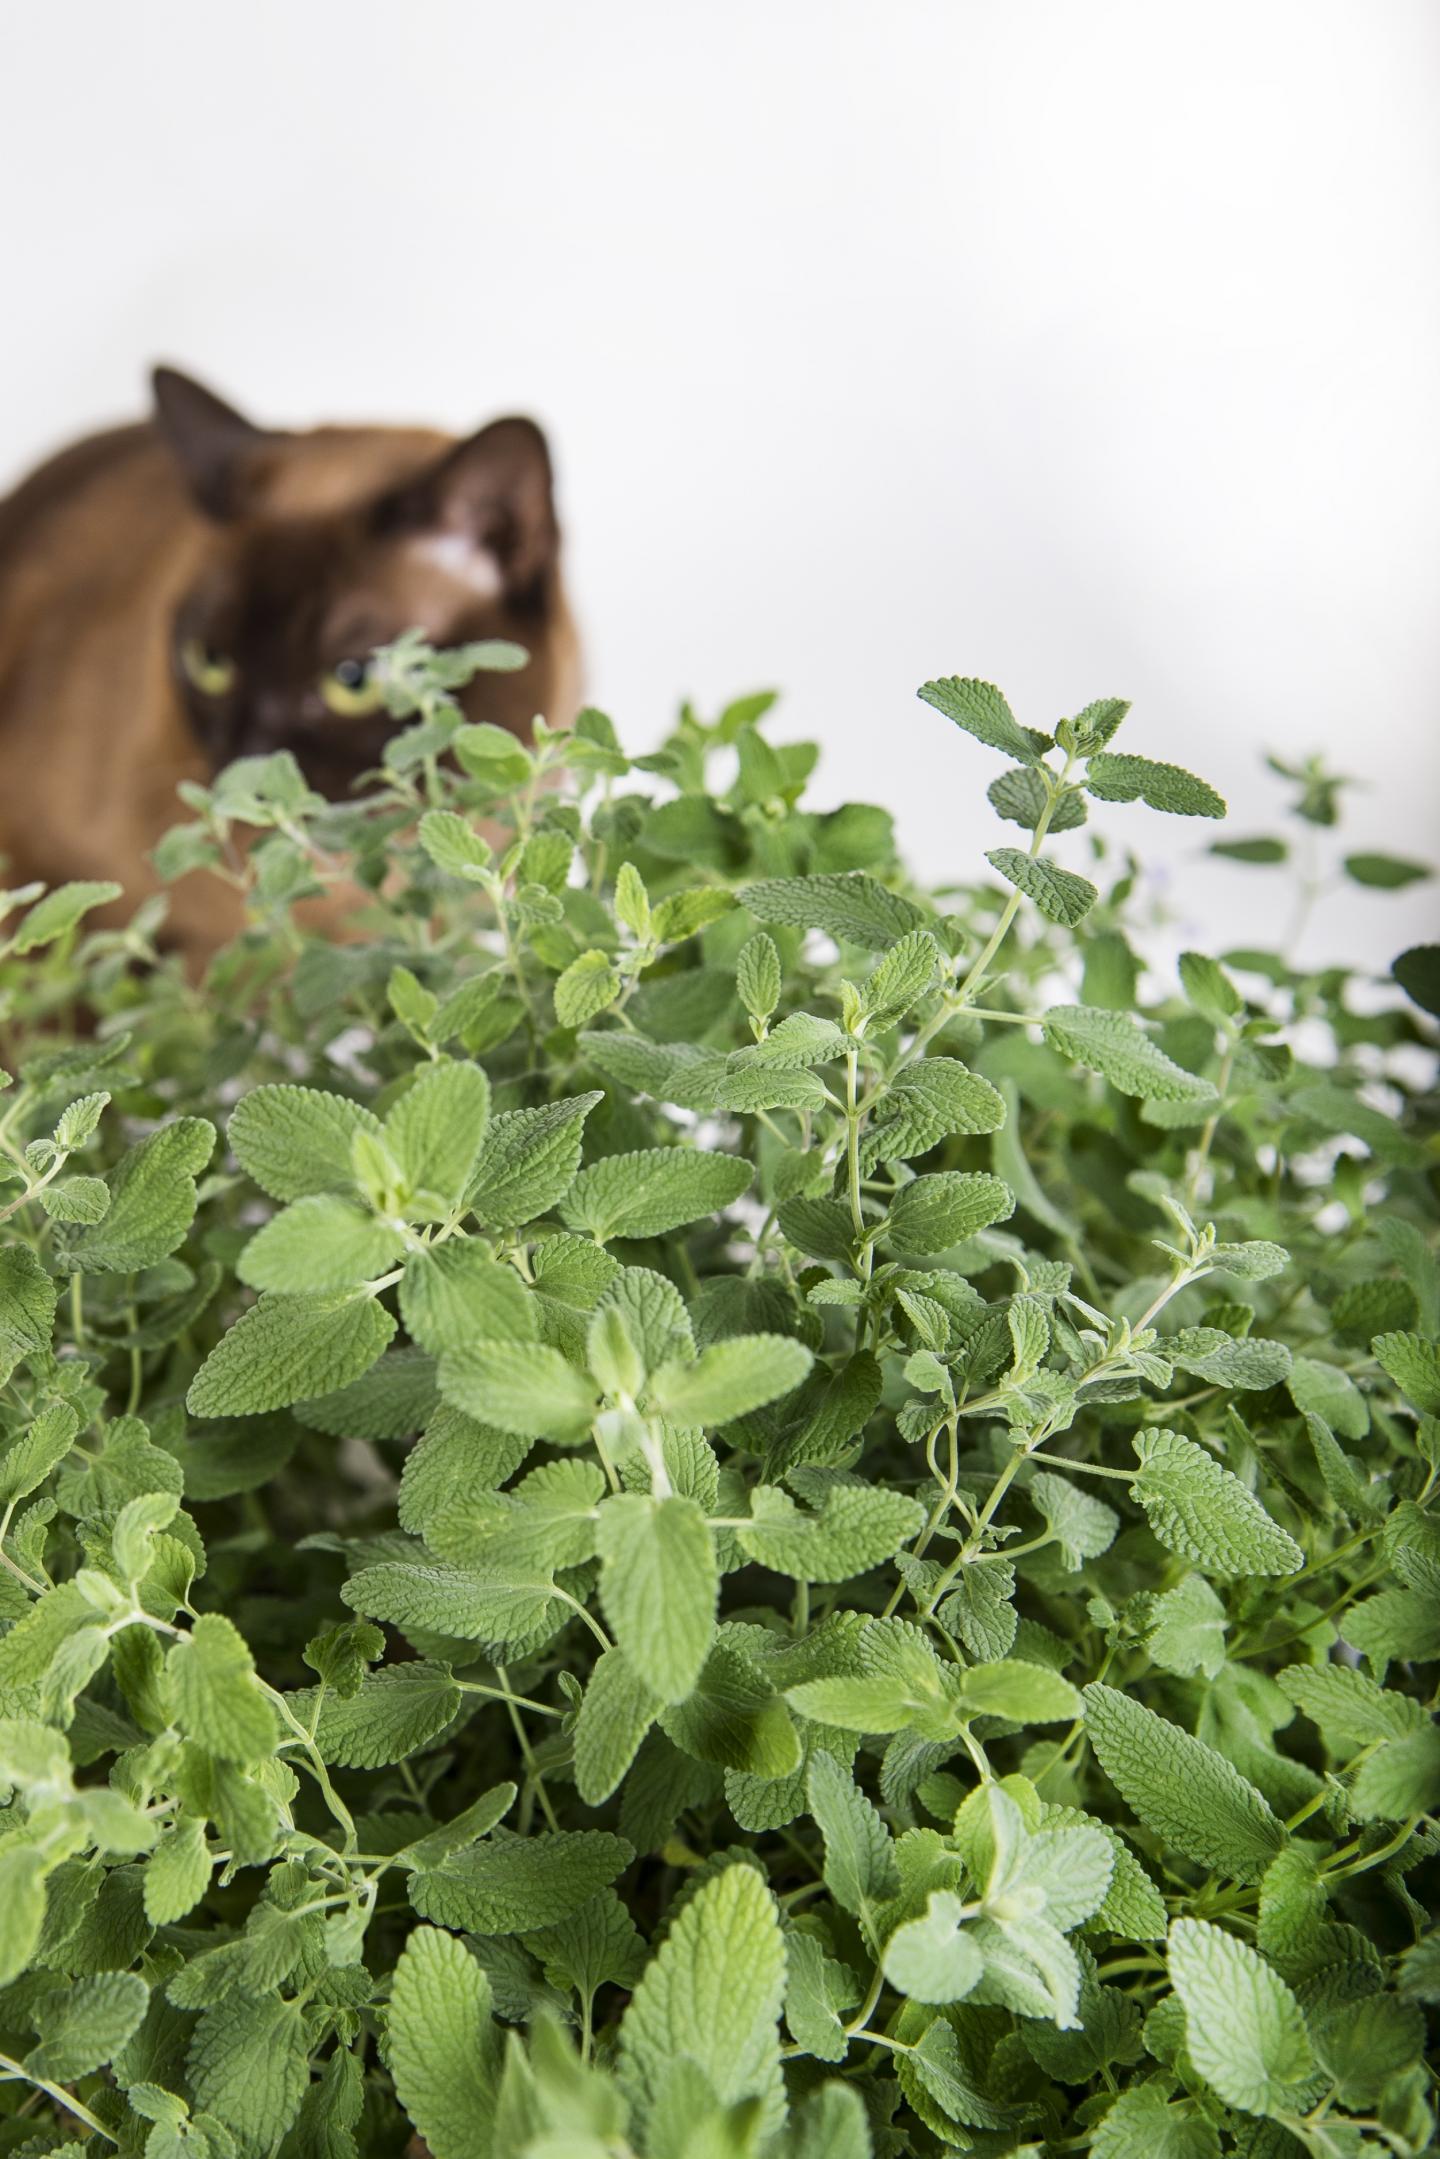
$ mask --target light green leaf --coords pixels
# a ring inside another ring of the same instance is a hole
[[[50,1346],[57,1300],[56,1286],[29,1245],[11,1244],[0,1250],[0,1385],[8,1380],[20,1360]]]
[[[530,1341],[475,1342],[445,1351],[439,1363],[440,1388],[446,1399],[471,1415],[507,1431],[572,1443],[587,1431],[599,1407],[596,1386],[557,1350]]]
[[[402,1316],[410,1336],[432,1354],[458,1350],[477,1341],[532,1341],[538,1333],[539,1308],[536,1299],[525,1289],[513,1268],[494,1262],[485,1246],[472,1239],[457,1238],[409,1254],[400,1284],[399,1297]]]
[[[1303,1551],[1248,1490],[1199,1445],[1168,1429],[1140,1433],[1133,1444],[1141,1466],[1132,1488],[1158,1538],[1171,1549],[1204,1566],[1233,1575],[1284,1575],[1297,1572],[1304,1564]]]
[[[951,1891],[932,1891],[923,1915],[900,1926],[891,1937],[884,1954],[885,1975],[892,1985],[915,2001],[941,2006],[963,1998],[973,1990],[984,1970],[984,1956],[964,1928],[966,1913],[962,1898]]]
[[[619,996],[622,985],[621,976],[605,952],[592,949],[581,954],[566,968],[555,983],[553,994],[556,1019],[561,1027],[578,1029],[585,1026]]]
[[[793,1390],[808,1374],[814,1361],[811,1352],[792,1338],[765,1334],[734,1337],[712,1345],[691,1362],[670,1362],[654,1373],[648,1389],[649,1398],[665,1418],[678,1425],[716,1425],[736,1419]]]
[[[1076,1005],[1051,1008],[1043,1017],[1047,1036],[1058,1052],[1098,1072],[1120,1092],[1138,1099],[1175,1102],[1212,1099],[1214,1091],[1210,1084],[1178,1066],[1124,1013]]]
[[[508,1112],[491,1118],[481,1143],[467,1197],[482,1223],[496,1230],[514,1229],[537,1219],[555,1206],[570,1188],[579,1166],[585,1119],[603,1097],[596,1091],[533,1108]]]
[[[14,1440],[0,1461],[0,1503],[6,1504],[25,1497],[37,1489],[69,1452],[80,1427],[76,1411],[66,1402],[54,1400],[47,1402],[27,1431]]]
[[[1181,1917],[1171,1928],[1168,1958],[1172,1982],[1186,2012],[1186,2049],[1196,2069],[1226,2103],[1254,2116],[1295,2111],[1297,2092],[1313,2071],[1314,2061],[1301,2009],[1290,1989],[1257,1952],[1232,1934],[1209,1923]]]
[[[941,1253],[996,1222],[1007,1219],[1015,1206],[1014,1196],[1000,1179],[986,1174],[949,1172],[917,1178],[902,1187],[893,1201],[881,1236],[889,1249],[907,1256]]]
[[[1077,925],[1092,908],[1098,896],[1097,888],[1088,880],[1046,860],[1011,847],[988,851],[986,859],[997,872],[1032,901],[1048,920],[1069,927]]]
[[[1089,759],[1085,784],[1091,794],[1109,802],[1143,801],[1154,809],[1171,814],[1221,819],[1227,813],[1224,799],[1204,781],[1180,767],[1129,754],[1099,753]]]
[[[464,817],[450,811],[429,811],[421,818],[418,830],[420,843],[431,860],[443,873],[471,882],[481,882],[492,857],[492,849]]]
[[[927,681],[917,693],[919,697],[987,747],[991,747],[1025,765],[1035,765],[1041,753],[1029,734],[1019,725],[1002,693],[994,685],[971,678],[950,677]]]
[[[183,1117],[161,1128],[133,1146],[104,1178],[111,1198],[102,1218],[90,1224],[63,1227],[57,1240],[57,1259],[70,1272],[128,1272],[152,1266],[176,1249],[194,1219],[197,1201],[195,1178],[210,1160],[216,1140],[215,1127],[203,1118]]]
[[[232,1416],[257,1414],[338,1390],[361,1376],[380,1357],[395,1332],[395,1319],[367,1293],[308,1295],[267,1292],[234,1325],[207,1358],[189,1388],[186,1405],[197,1416]]]
[[[1372,1344],[1373,1354],[1407,1400],[1424,1415],[1440,1416],[1440,1347],[1413,1332],[1393,1331],[1376,1337]]]
[[[24,915],[10,940],[10,949],[19,956],[57,940],[77,925],[86,913],[121,897],[123,888],[115,882],[78,880],[60,886],[48,893]]]
[[[484,1969],[459,1940],[428,1926],[410,1934],[396,1966],[388,2016],[388,2058],[400,2103],[436,2159],[491,2159],[493,2120],[501,2036],[492,2019],[492,1990]]]
[[[190,2086],[197,2105],[216,2115],[235,2134],[245,2152],[268,2152],[277,2145],[295,2119],[308,2083],[308,2043],[299,2003],[272,1995],[254,1998],[234,1992],[202,2015],[191,2040],[187,2060]]]
[[[692,1693],[714,1637],[718,1580],[713,1541],[702,1512],[693,1500],[678,1495],[659,1499],[640,1493],[624,1493],[606,1500],[600,1508],[597,1539],[603,1565],[600,1589],[602,1603],[631,1673],[663,1703],[680,1703]]]
[[[181,1730],[222,1760],[248,1763],[272,1754],[280,1733],[275,1712],[257,1676],[251,1651],[234,1625],[222,1615],[209,1612],[196,1620],[188,1636],[175,1643],[167,1658],[166,1677],[174,1717]]]
[[[785,1953],[775,1901],[757,1870],[736,1863],[707,1882],[686,1905],[635,1990],[621,2026],[618,2069],[621,2080],[644,2115],[654,2103],[666,2075],[677,2061],[693,2061],[722,2105],[755,2099],[765,2132],[777,2128],[784,2113],[778,2027],[785,1982]]]
[[[27,2068],[62,2085],[73,2082],[115,2058],[144,2018],[150,1993],[142,1977],[125,1971],[104,1971],[68,1980],[67,1984],[44,1998],[37,2017],[41,2040],[27,2058]]]
[[[845,1766],[823,1749],[812,1754],[807,1780],[810,1810],[825,1840],[825,1882],[842,1909],[863,1918],[899,1889],[899,1877],[890,1833],[872,1803],[861,1794]]]
[[[778,1487],[759,1485],[750,1493],[752,1524],[734,1532],[741,1549],[757,1562],[801,1581],[824,1582],[847,1580],[880,1564],[918,1533],[924,1519],[924,1507],[904,1494],[873,1486],[837,1482],[825,1485],[819,1514],[806,1514]]]
[[[418,1660],[385,1667],[365,1675],[358,1691],[347,1697],[327,1688],[314,1729],[318,1750],[325,1762],[347,1768],[375,1769],[415,1756],[451,1724],[466,1702],[447,1667]],[[308,1728],[312,1727],[318,1690],[309,1689],[287,1696],[288,1707]]]
[[[578,1173],[560,1211],[568,1228],[589,1233],[597,1242],[657,1236],[729,1206],[750,1185],[754,1173],[750,1165],[726,1154],[705,1154],[679,1147],[650,1149],[604,1157]]]
[[[400,1232],[349,1198],[337,1193],[311,1195],[285,1208],[251,1238],[236,1264],[237,1277],[256,1290],[326,1292],[348,1288],[383,1272],[404,1248]]]
[[[404,1214],[411,1221],[443,1221],[465,1194],[489,1118],[490,1088],[486,1075],[476,1064],[442,1059],[424,1065],[411,1085],[390,1110],[383,1129],[384,1142],[400,1168],[405,1187]]]
[[[243,1168],[271,1197],[287,1202],[323,1192],[352,1190],[354,1182],[351,1161],[352,1137],[361,1129],[378,1137],[382,1126],[373,1113],[354,1101],[318,1089],[284,1084],[258,1087],[238,1103],[228,1124],[228,1143]]]
[[[1284,1843],[1285,1831],[1261,1794],[1219,1753],[1126,1694],[1098,1683],[1084,1688],[1085,1720],[1090,1744],[1107,1776],[1145,1826],[1180,1854],[1242,1883],[1257,1881]]]
[[[155,1927],[174,1924],[191,1912],[206,1890],[213,1868],[203,1821],[186,1817],[165,1833],[150,1856],[144,1873],[144,1905],[146,1916]]]
[[[619,1648],[603,1651],[592,1669],[576,1724],[574,1738],[576,1786],[586,1805],[599,1805],[619,1787],[661,1705],[658,1698],[635,1674]]]
[[[737,894],[738,902],[761,922],[820,930],[840,942],[850,942],[875,951],[884,950],[912,931],[927,926],[921,910],[862,871],[843,874],[768,879],[742,886]]]
[[[754,934],[741,949],[736,961],[736,982],[742,1003],[750,1016],[762,1023],[767,1021],[779,1002],[782,990],[782,978],[779,954],[773,940],[763,931]]]

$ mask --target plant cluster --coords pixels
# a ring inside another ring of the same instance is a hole
[[[937,899],[906,877],[883,809],[804,807],[814,746],[772,742],[756,696],[632,759],[598,711],[530,746],[464,719],[453,691],[508,648],[436,653],[411,636],[376,659],[398,730],[364,799],[326,804],[286,754],[231,766],[158,850],[165,875],[220,875],[244,892],[248,926],[197,987],[157,948],[164,908],[87,935],[102,885],[8,895],[0,930],[0,2153],[205,2159],[890,2159],[950,2151],[1143,2159],[1421,2154],[1434,2134],[1424,2015],[1440,1994],[1432,1902],[1440,1799],[1440,1421],[1434,947],[1413,949],[1383,986],[1258,948],[1147,975],[1136,950],[1139,865],[1087,833],[1089,877],[1052,856],[1095,799],[1206,820],[1224,807],[1203,780],[1115,746],[1126,706],[1103,700],[1042,734],[982,682],[936,680],[920,696],[957,730],[923,752],[958,790],[979,746],[1000,758],[988,798],[1017,836]],[[1334,823],[1340,782],[1313,766],[1292,773],[1306,830]],[[345,882],[354,940],[309,935],[306,902]],[[1366,854],[1348,872],[1373,886],[1424,873]],[[1285,855],[1270,838],[1227,843],[1252,864]]]

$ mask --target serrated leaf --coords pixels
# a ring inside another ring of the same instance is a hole
[[[949,1890],[932,1891],[922,1915],[901,1925],[887,1943],[883,1959],[886,1978],[901,1992],[919,2002],[941,2006],[961,1999],[975,1988],[984,1970],[984,1955],[965,1930],[966,1908],[962,1898]]]
[[[308,2046],[299,2004],[276,1997],[260,1998],[233,1995],[203,2014],[191,2039],[187,2059],[190,2084],[196,2104],[217,2116],[248,2150],[267,2151],[277,2145],[296,2117],[308,2082]]]
[[[619,1787],[661,1705],[657,1696],[637,1677],[619,1648],[603,1651],[592,1670],[577,1720],[574,1738],[576,1782],[581,1798],[589,1805],[599,1805]]]
[[[603,1563],[600,1590],[602,1604],[631,1673],[663,1703],[681,1703],[693,1692],[714,1636],[718,1579],[713,1540],[700,1509],[691,1498],[627,1493],[609,1498],[600,1509],[596,1538]]]
[[[899,1877],[890,1833],[873,1805],[860,1792],[846,1767],[823,1749],[813,1754],[806,1782],[810,1809],[825,1841],[825,1882],[839,1905],[854,1915],[862,1918],[899,1889]]]
[[[60,886],[48,893],[24,915],[9,941],[11,950],[19,956],[54,942],[76,926],[85,914],[122,896],[122,886],[115,882],[77,880]]]
[[[1314,2060],[1300,2007],[1288,1986],[1260,1955],[1231,1933],[1209,1923],[1181,1917],[1171,1928],[1168,1956],[1170,1975],[1186,2013],[1186,2049],[1196,2069],[1226,2103],[1252,2115],[1270,2115],[1294,2110],[1297,2092],[1313,2070]]]
[[[76,1978],[45,2000],[39,2015],[40,2043],[28,2056],[26,2066],[40,2076],[62,2084],[72,2083],[115,2057],[138,2027],[148,2007],[149,1991],[143,1978],[125,1971],[105,1971]]]
[[[266,1292],[234,1325],[207,1358],[187,1391],[187,1405],[195,1415],[223,1417],[258,1414],[339,1390],[360,1377],[378,1360],[395,1333],[395,1319],[368,1293],[309,1295]]]
[[[538,1302],[523,1286],[513,1268],[496,1263],[481,1243],[463,1237],[410,1253],[398,1291],[401,1311],[408,1333],[433,1356],[479,1341],[527,1341],[539,1334]]]
[[[892,1203],[881,1236],[888,1249],[904,1255],[938,1254],[1011,1215],[1015,1204],[1014,1194],[999,1178],[980,1173],[947,1172],[918,1178],[901,1187]]]
[[[1045,1034],[1060,1053],[1100,1073],[1116,1090],[1135,1098],[1153,1101],[1209,1100],[1214,1092],[1209,1083],[1177,1066],[1126,1014],[1082,1006],[1060,1006],[1044,1014]]]
[[[750,1165],[724,1154],[702,1154],[680,1147],[651,1149],[604,1157],[578,1173],[560,1211],[568,1228],[589,1233],[597,1242],[657,1236],[729,1206],[749,1186],[754,1174]]]
[[[29,1245],[11,1244],[0,1250],[0,1383],[7,1381],[20,1360],[50,1346],[57,1300],[56,1286]]]
[[[817,929],[840,942],[848,942],[881,952],[915,929],[926,927],[924,915],[915,906],[862,871],[847,874],[767,879],[741,886],[736,896],[740,904],[762,922]]]
[[[595,1384],[557,1350],[530,1341],[473,1342],[444,1352],[439,1365],[440,1388],[446,1399],[473,1416],[507,1431],[571,1443],[587,1431],[599,1406]]]
[[[787,1495],[776,1487],[758,1486],[751,1493],[751,1523],[734,1532],[738,1545],[754,1560],[794,1579],[812,1582],[845,1581],[878,1565],[918,1533],[924,1519],[924,1508],[904,1494],[862,1484],[834,1483],[826,1487],[818,1514],[803,1513]]]
[[[1026,765],[1035,765],[1040,755],[1034,742],[1016,720],[1002,693],[994,685],[972,678],[951,677],[934,679],[924,684],[916,695],[980,742]]]
[[[580,954],[561,974],[554,986],[553,997],[556,1020],[563,1027],[581,1029],[614,1001],[622,987],[621,976],[606,952],[593,949]]]
[[[1377,1360],[1409,1402],[1424,1415],[1440,1416],[1440,1347],[1411,1331],[1395,1331],[1375,1337],[1371,1347]]]
[[[320,1702],[318,1723],[313,1721],[317,1690],[306,1690],[287,1697],[290,1708],[315,1735],[316,1746],[325,1762],[347,1768],[374,1769],[410,1758],[420,1752],[454,1720],[466,1700],[446,1667],[416,1660],[367,1673],[356,1693],[345,1698],[329,1688]]]
[[[281,1084],[257,1088],[238,1103],[228,1123],[227,1141],[244,1169],[271,1197],[287,1202],[324,1192],[352,1189],[351,1145],[355,1133],[362,1130],[378,1137],[381,1121],[360,1104],[319,1089]]]
[[[188,1636],[175,1644],[167,1657],[166,1676],[174,1717],[181,1730],[222,1760],[244,1763],[262,1759],[273,1751],[280,1733],[276,1714],[256,1674],[251,1650],[237,1629],[224,1615],[209,1613],[197,1618]]]
[[[710,1345],[695,1360],[665,1363],[650,1379],[647,1395],[659,1412],[674,1424],[712,1426],[739,1418],[796,1388],[812,1369],[812,1352],[790,1337],[757,1334],[740,1336]]]
[[[1107,1776],[1145,1826],[1183,1856],[1241,1882],[1256,1882],[1284,1843],[1285,1830],[1259,1792],[1216,1751],[1117,1689],[1093,1683],[1084,1689],[1085,1721],[1090,1744]]]
[[[314,1194],[285,1208],[251,1238],[236,1264],[237,1277],[255,1290],[325,1292],[343,1289],[381,1274],[404,1248],[399,1231],[343,1194]]]
[[[569,1916],[622,1873],[635,1855],[629,1843],[607,1832],[589,1830],[520,1836],[500,1830],[446,1858],[440,1865],[414,1874],[410,1884],[411,1902],[422,1917],[479,1934],[510,1934],[552,1924]]]
[[[707,1882],[686,1905],[635,1990],[621,2026],[617,2071],[643,2116],[653,2106],[675,2062],[693,2062],[719,2103],[732,2106],[747,2100],[758,2102],[758,2121],[767,2132],[777,2127],[784,2113],[778,2026],[784,1992],[785,1954],[777,1907],[761,1876],[750,1866],[736,1863]]]
[[[1089,759],[1085,784],[1090,793],[1111,803],[1141,800],[1156,810],[1177,815],[1223,818],[1226,813],[1226,802],[1212,787],[1181,767],[1129,754],[1102,751]]]
[[[1132,1487],[1156,1536],[1170,1548],[1204,1566],[1235,1575],[1283,1575],[1298,1572],[1305,1562],[1302,1550],[1244,1486],[1201,1447],[1168,1429],[1143,1432],[1133,1443],[1141,1467]]]
[[[397,2094],[409,2118],[436,2159],[490,2159],[495,2088],[499,2059],[499,2034],[491,2018],[492,1995],[489,1980],[477,1959],[454,1937],[427,1927],[413,1931],[396,1965],[388,2019],[388,2055]]]
[[[988,851],[986,859],[1002,877],[1031,900],[1048,920],[1069,927],[1077,925],[1092,908],[1098,896],[1097,888],[1088,880],[1039,857],[1032,856],[1018,849],[1002,848]]]
[[[197,1204],[196,1177],[209,1161],[217,1139],[214,1126],[204,1118],[184,1117],[162,1127],[130,1148],[105,1178],[110,1203],[94,1223],[64,1226],[57,1241],[57,1256],[66,1271],[89,1273],[129,1272],[154,1265],[175,1250],[193,1221]]]
[[[603,1097],[598,1091],[562,1099],[537,1108],[508,1112],[491,1118],[477,1156],[468,1197],[481,1222],[496,1230],[515,1229],[550,1211],[569,1190],[579,1166],[585,1119]]]

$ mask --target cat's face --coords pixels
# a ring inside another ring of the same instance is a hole
[[[560,585],[550,464],[543,436],[528,420],[502,420],[457,445],[421,431],[335,428],[296,436],[259,431],[188,378],[161,369],[156,375],[157,421],[208,524],[202,565],[173,615],[171,666],[189,723],[214,770],[238,756],[291,750],[314,787],[339,799],[375,764],[396,723],[383,712],[367,655],[409,627],[420,627],[437,646],[502,636],[527,647],[532,663],[515,674],[480,676],[464,696],[467,713],[527,736],[535,713],[564,722],[572,635]]]

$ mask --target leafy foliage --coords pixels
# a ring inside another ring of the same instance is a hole
[[[1379,986],[1263,949],[1140,967],[1133,863],[1085,824],[1097,802],[1208,820],[1224,805],[1190,772],[1113,748],[1128,708],[1104,699],[1042,733],[981,681],[927,683],[958,786],[982,748],[1005,760],[989,799],[1021,835],[936,904],[904,873],[882,810],[804,807],[813,749],[767,738],[768,697],[745,699],[633,761],[599,711],[529,746],[464,721],[453,691],[514,647],[435,653],[412,635],[376,659],[399,728],[363,801],[325,805],[283,754],[224,772],[159,850],[167,872],[239,879],[249,919],[196,991],[155,944],[162,910],[87,936],[103,884],[10,895],[0,998],[0,2152],[219,2159],[901,2159],[951,2150],[1147,2159],[1421,2154],[1432,2142],[1424,2013],[1437,1999],[1440,1573],[1433,948],[1414,947]],[[1333,826],[1342,783],[1312,764],[1289,772],[1302,825]],[[347,878],[354,941],[310,937],[304,899]],[[1352,853],[1350,879],[1398,890],[1418,866]],[[1288,855],[1263,838],[1216,845],[1252,871]]]

